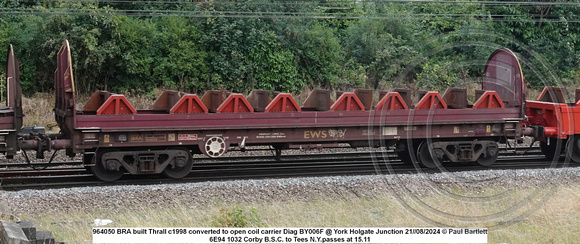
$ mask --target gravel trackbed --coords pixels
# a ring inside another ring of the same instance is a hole
[[[426,196],[450,189],[465,189],[467,193],[474,196],[485,195],[485,190],[491,187],[501,187],[505,189],[557,187],[563,185],[572,185],[580,183],[580,168],[557,168],[547,169],[474,171],[450,173],[423,174],[343,176],[254,180],[238,180],[232,181],[149,185],[84,187],[65,189],[35,190],[25,190],[14,192],[0,191],[0,211],[16,215],[28,215],[45,214],[53,212],[65,212],[69,210],[96,210],[136,206],[169,207],[177,205],[193,207],[206,205],[218,200],[228,203],[237,203],[303,201],[309,201],[319,199],[339,199],[353,197],[370,197],[385,194]]]

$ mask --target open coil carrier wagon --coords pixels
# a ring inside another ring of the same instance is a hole
[[[192,153],[202,153],[210,157],[220,157],[231,148],[264,145],[273,146],[279,155],[281,150],[305,145],[322,147],[346,142],[352,147],[366,147],[395,146],[399,156],[403,161],[431,168],[439,167],[446,162],[477,162],[482,165],[493,165],[498,155],[498,143],[510,139],[521,139],[525,105],[525,85],[519,62],[514,54],[506,49],[499,49],[492,54],[485,67],[482,90],[476,91],[476,102],[468,105],[466,89],[449,88],[442,97],[438,92],[424,92],[416,104],[412,102],[409,89],[396,89],[390,92],[382,92],[379,102],[373,102],[372,91],[363,89],[339,94],[335,102],[331,100],[329,90],[315,90],[300,107],[290,94],[280,93],[272,98],[267,91],[253,91],[247,98],[240,94],[227,94],[217,91],[209,91],[203,96],[172,91],[164,92],[150,110],[136,110],[124,96],[104,91],[96,91],[81,111],[76,109],[73,71],[69,43],[65,41],[58,54],[58,65],[55,74],[55,118],[61,130],[60,135],[54,135],[20,139],[20,147],[40,151],[65,148],[69,156],[83,153],[85,165],[91,168],[97,178],[106,181],[118,180],[124,174],[155,174],[164,173],[171,178],[182,178],[190,172],[193,162]]]

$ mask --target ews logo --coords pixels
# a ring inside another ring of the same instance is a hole
[[[335,139],[344,138],[346,131],[346,129],[340,130],[329,129],[327,130],[318,130],[312,131],[308,130],[304,131],[304,138],[307,139],[323,139],[330,138]]]
[[[323,131],[304,131],[304,138],[307,139],[323,139],[328,137],[328,134],[326,130],[321,130]]]

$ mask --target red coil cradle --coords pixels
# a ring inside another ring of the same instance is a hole
[[[355,94],[356,93],[350,92],[344,92],[331,107],[330,110],[333,111],[364,111],[364,107],[361,102]]]
[[[388,92],[379,102],[376,107],[375,110],[406,110],[409,108],[408,107],[402,97],[398,92]]]
[[[422,99],[418,102],[415,108],[415,109],[419,110],[420,109],[447,109],[447,105],[442,98],[438,92],[435,92],[431,91],[426,94],[425,94]]]
[[[205,106],[201,101],[197,95],[193,94],[187,94],[182,97],[170,110],[170,114],[183,114],[204,113],[208,113],[208,109]]]
[[[485,91],[483,95],[474,103],[473,108],[473,109],[490,108],[504,108],[504,104],[499,96],[496,91]]]
[[[284,93],[280,93],[272,100],[265,109],[265,112],[300,112],[301,110],[291,95],[292,94]]]
[[[253,113],[254,109],[253,108],[242,94],[230,94],[226,99],[217,109],[216,112],[219,113],[235,113],[246,112]]]
[[[97,111],[97,115],[110,115],[131,114],[137,114],[137,112],[134,108],[123,95],[114,94],[109,97]]]

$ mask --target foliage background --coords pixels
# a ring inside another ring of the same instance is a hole
[[[253,0],[203,1],[181,0],[165,1],[36,1],[1,1],[0,6],[0,47],[13,44],[21,63],[21,81],[26,94],[51,90],[57,51],[65,38],[71,43],[76,86],[80,92],[88,93],[98,89],[147,93],[160,86],[195,93],[210,89],[224,89],[237,92],[247,92],[253,88],[296,93],[306,87],[348,89],[355,87],[382,89],[405,86],[439,90],[481,77],[482,64],[494,49],[506,46],[520,55],[529,87],[537,88],[558,83],[575,85],[580,75],[579,20],[580,8],[577,1],[515,1],[511,3],[487,1],[442,2],[432,1],[350,1],[340,0],[294,1]]]

